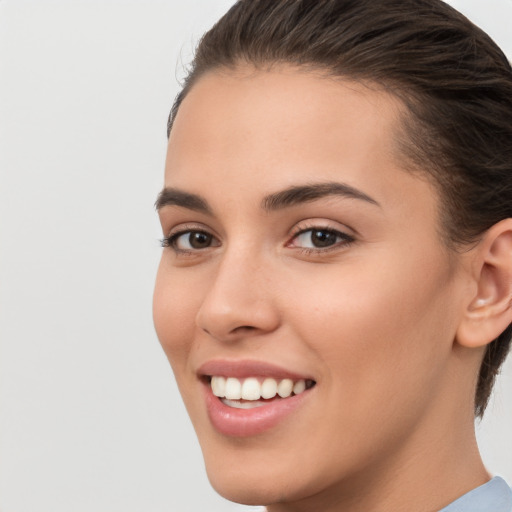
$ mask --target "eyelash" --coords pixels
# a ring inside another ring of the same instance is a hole
[[[333,251],[338,250],[343,247],[346,247],[355,242],[355,238],[347,233],[341,231],[328,226],[314,225],[315,224],[300,228],[293,233],[289,242],[287,242],[287,247],[294,247],[290,244],[300,236],[309,232],[320,232],[334,236],[342,240],[323,248],[315,247],[296,247],[303,255],[316,254],[324,254]]]
[[[193,255],[202,249],[182,249],[178,248],[177,243],[178,239],[182,236],[186,234],[190,234],[194,233],[203,234],[212,238],[215,239],[216,237],[206,230],[195,226],[183,226],[180,230],[175,232],[171,232],[168,236],[160,240],[161,246],[164,248],[171,248],[176,254],[183,255]]]
[[[321,232],[325,234],[332,235],[342,240],[334,243],[323,248],[307,247],[296,247],[301,253],[306,255],[313,254],[324,254],[331,251],[346,247],[355,242],[355,237],[339,230],[324,226],[314,225],[301,228],[292,233],[290,240],[286,243],[286,247],[293,247],[292,242],[300,236],[310,232]],[[177,242],[180,237],[184,235],[193,233],[202,234],[215,239],[217,238],[206,230],[196,226],[184,227],[178,231],[170,234],[166,237],[160,240],[162,248],[171,248],[177,255],[193,255],[208,248],[212,247],[211,245],[202,249],[181,249],[177,247]]]

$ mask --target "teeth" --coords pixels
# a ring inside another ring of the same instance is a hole
[[[242,398],[241,394],[242,392],[242,386],[240,382],[237,378],[229,378],[226,380],[225,391],[225,398],[232,400],[237,400]]]
[[[212,378],[211,385],[213,394],[218,397],[223,397],[225,396],[226,384],[226,380],[224,377],[218,376],[220,377],[216,377]]]
[[[271,378],[266,378],[263,382],[261,386],[261,397],[265,399],[269,399],[274,397],[277,393],[277,384],[276,380]]]
[[[223,397],[222,401],[224,404],[234,408],[245,409],[250,409],[260,407],[266,404],[262,403],[264,402],[256,401],[246,401],[244,402],[236,400],[229,400]]]
[[[290,396],[293,390],[293,388],[294,384],[292,380],[288,379],[284,379],[278,384],[277,391],[278,395],[283,398],[286,398]]]
[[[302,393],[306,388],[306,385],[305,380],[300,380],[296,382],[293,387],[293,392],[294,394],[298,394]]]
[[[261,383],[258,378],[252,377],[241,380],[233,377],[211,376],[211,388],[214,395],[225,400],[222,401],[231,407],[244,408],[251,408],[257,405],[253,404],[246,405],[246,402],[233,402],[241,399],[254,402],[262,399],[269,399],[273,398],[277,395],[282,398],[290,397],[293,394],[297,395],[303,392],[312,385],[312,381],[308,381],[310,386],[308,386],[305,380],[301,379],[294,382],[290,379],[283,379],[279,381],[272,378],[265,378]]]
[[[242,385],[241,398],[245,400],[259,400],[261,387],[257,379],[255,378],[248,378],[244,380]]]

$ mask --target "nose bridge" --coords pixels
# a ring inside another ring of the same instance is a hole
[[[267,332],[275,329],[279,321],[278,315],[273,301],[269,266],[264,264],[264,258],[260,249],[251,244],[240,244],[226,249],[218,263],[214,276],[210,282],[208,290],[197,314],[196,320],[199,327],[215,338],[222,340],[229,340],[235,338],[242,332],[246,335]]]

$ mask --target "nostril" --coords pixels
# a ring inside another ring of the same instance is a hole
[[[250,293],[247,298],[230,296],[222,286],[223,282],[218,278],[217,283],[205,299],[197,312],[195,321],[197,326],[209,336],[219,341],[234,341],[241,337],[272,332],[280,325],[280,318],[277,309],[271,301],[255,298]]]

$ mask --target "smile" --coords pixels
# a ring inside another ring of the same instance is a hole
[[[198,373],[203,386],[206,409],[212,426],[220,434],[231,437],[247,437],[265,433],[285,423],[287,419],[305,406],[308,397],[315,388],[316,381],[312,379],[266,363],[246,361],[231,362],[215,361],[202,366]]]
[[[313,386],[313,381],[304,379],[299,379],[295,381],[287,378],[278,380],[270,377],[264,378],[251,377],[243,379],[239,379],[234,377],[212,376],[210,382],[212,393],[217,397],[221,398],[224,404],[237,408],[251,408],[265,405],[265,400],[272,399],[277,396],[281,398],[287,398],[293,395],[298,395]],[[248,404],[246,401],[253,402]]]

